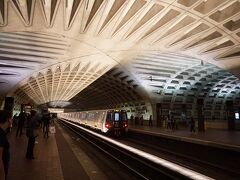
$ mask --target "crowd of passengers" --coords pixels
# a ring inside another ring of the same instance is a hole
[[[23,131],[23,129],[25,129],[25,133],[28,138],[28,142],[26,156],[27,159],[34,159],[33,150],[35,142],[36,144],[36,139],[39,135],[41,131],[40,129],[42,128],[43,137],[46,138],[50,137],[49,136],[49,130],[50,124],[53,124],[53,118],[51,114],[46,110],[45,110],[41,113],[37,113],[36,111],[32,110],[29,112],[27,112],[21,111],[19,115],[17,114],[16,113],[13,117],[13,127],[16,127],[16,137],[21,136],[24,134]]]

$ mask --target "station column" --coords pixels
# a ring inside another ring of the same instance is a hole
[[[157,115],[156,113],[157,117],[157,125],[158,127],[162,126],[163,119],[162,114],[162,107],[161,103],[157,103],[156,106],[156,111]]]
[[[204,103],[202,102],[204,102],[203,99],[197,99],[197,106],[198,122],[198,131],[200,132],[204,132],[205,130],[205,122],[203,108]]]
[[[226,101],[226,111],[228,123],[228,130],[233,130],[235,129],[235,125],[234,114],[233,101]]]
[[[5,97],[4,110],[11,111],[9,112],[13,113],[14,103],[14,98],[12,97]]]

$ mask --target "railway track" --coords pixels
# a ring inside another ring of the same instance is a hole
[[[213,179],[201,174],[193,171],[186,168],[170,162],[153,155],[127,145],[118,142],[110,138],[94,132],[88,129],[73,123],[61,120],[60,123],[67,127],[77,135],[84,139],[88,142],[93,146],[103,152],[116,161],[129,170],[138,179],[205,179]]]
[[[226,179],[231,180],[239,179],[240,175],[240,169],[237,162],[240,162],[240,151],[236,149],[224,148],[216,146],[207,146],[203,144],[197,144],[190,142],[183,141],[179,139],[174,139],[165,137],[143,134],[130,131],[127,138],[122,141],[134,147],[144,149],[144,151],[148,152],[157,156],[165,157],[171,161],[196,171],[207,174],[212,177],[218,179]]]

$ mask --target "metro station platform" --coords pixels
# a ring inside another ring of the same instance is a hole
[[[240,148],[240,131],[229,131],[225,130],[209,129],[205,130],[205,132],[194,132],[190,132],[189,128],[186,127],[184,128],[175,129],[173,130],[165,128],[153,126],[149,126],[143,125],[144,126],[138,125],[133,125],[129,124],[129,130],[132,131],[137,131],[137,132],[149,134],[149,135],[162,136],[182,141],[186,141],[199,144],[210,145],[214,145],[219,147],[222,146],[232,148]]]
[[[55,122],[56,131],[57,130],[55,134],[50,134],[49,138],[44,138],[42,133],[37,137],[34,152],[35,159],[31,160],[27,160],[25,157],[27,146],[27,138],[25,134],[20,137],[16,137],[16,128],[13,128],[13,130],[9,135],[10,149],[11,157],[8,178],[8,180],[69,180],[81,178],[85,180],[90,179],[107,179],[97,169],[88,157],[81,152],[81,148],[77,147],[74,143],[75,140],[60,126]],[[141,133],[145,133],[160,136],[196,143],[202,143],[207,145],[212,144],[220,146],[227,146],[231,148],[240,148],[240,132],[238,131],[231,132],[227,131],[209,129],[202,133],[192,133],[187,129],[180,129],[172,131],[172,130],[150,126],[141,126],[129,125],[129,131],[137,131]]]

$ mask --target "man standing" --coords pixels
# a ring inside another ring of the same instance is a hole
[[[150,115],[149,118],[149,126],[152,126],[152,115]]]
[[[6,136],[7,132],[12,125],[12,116],[10,112],[5,110],[0,110],[0,179],[2,180],[6,179],[8,172],[9,161],[10,159],[9,144],[8,140]]]
[[[22,131],[26,117],[24,112],[23,111],[19,114],[18,123],[16,134],[16,138],[20,132],[20,137],[22,135]]]
[[[28,159],[34,159],[34,154],[33,156],[34,150],[35,140],[38,135],[36,132],[36,130],[38,127],[38,121],[39,123],[37,113],[35,110],[31,110],[31,116],[29,121],[28,122],[27,130],[26,134],[28,138],[28,144],[27,148],[26,157]]]
[[[191,116],[190,121],[190,132],[195,132],[195,121],[193,117],[194,116]]]
[[[50,118],[50,113],[49,115],[48,111],[44,111],[42,118],[43,126],[44,139],[46,136],[48,139],[49,135],[48,137],[49,130]]]

